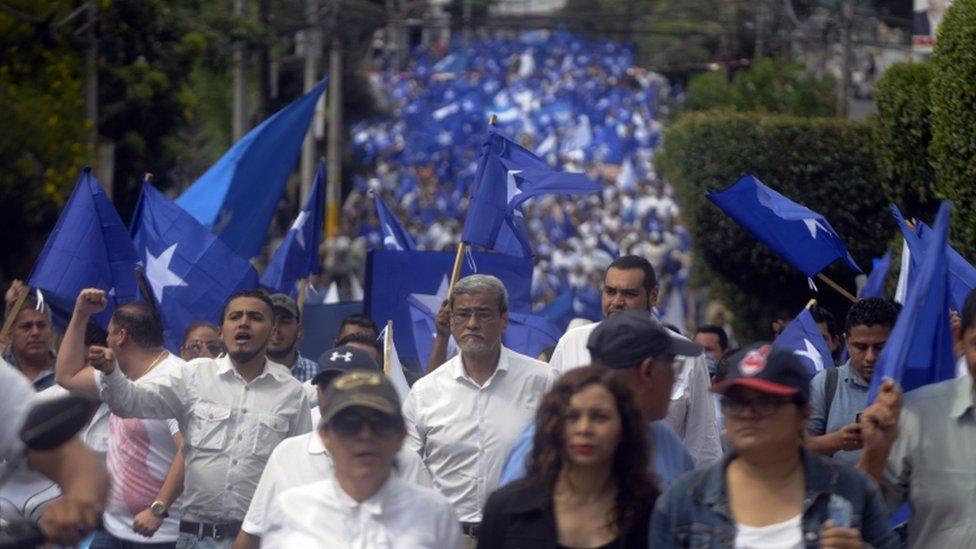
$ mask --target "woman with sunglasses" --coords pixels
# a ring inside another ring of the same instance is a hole
[[[731,356],[728,377],[712,388],[722,396],[726,435],[732,450],[722,462],[704,470],[693,471],[678,479],[658,501],[652,517],[650,545],[655,547],[813,548],[899,547],[898,539],[888,526],[885,508],[876,485],[861,472],[804,450],[804,436],[809,418],[809,384],[805,368],[791,351],[773,348],[767,344],[756,344]]]
[[[224,352],[223,345],[219,337],[219,332],[216,326],[207,321],[200,321],[191,324],[186,328],[180,350],[181,358],[185,361],[203,357],[208,358],[215,358]]]
[[[398,396],[391,382],[380,372],[357,370],[337,376],[327,388],[319,433],[333,461],[334,473],[331,478],[286,490],[277,497],[268,512],[262,547],[275,548],[310,547],[343,549],[352,548],[376,548],[459,549],[463,546],[460,524],[448,500],[432,489],[413,485],[392,475],[394,459],[401,447],[406,434]]]
[[[535,440],[527,477],[492,493],[485,506],[477,547],[481,549],[517,547],[562,548],[645,548],[650,511],[658,491],[648,472],[649,448],[646,426],[629,388],[621,377],[602,367],[589,366],[570,371],[561,377],[542,401],[537,415]]]

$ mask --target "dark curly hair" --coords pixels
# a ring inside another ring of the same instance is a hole
[[[571,397],[591,385],[601,385],[612,393],[621,420],[621,439],[613,457],[612,476],[618,489],[612,522],[608,525],[623,534],[649,514],[659,493],[656,481],[649,471],[651,448],[647,427],[628,384],[617,372],[600,366],[587,366],[569,371],[561,377],[544,397],[537,414],[533,450],[527,461],[527,478],[534,479],[544,485],[546,496],[551,502],[559,474],[565,464],[565,418],[568,411]]]
[[[860,300],[853,304],[849,310],[846,318],[845,329],[849,335],[853,327],[862,325],[867,326],[874,326],[879,325],[891,328],[895,325],[902,306],[894,301],[886,298],[874,297]]]

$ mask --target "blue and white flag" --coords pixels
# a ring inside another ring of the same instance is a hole
[[[866,282],[859,292],[858,297],[861,299],[876,297],[883,297],[885,280],[891,263],[891,251],[887,251],[881,258],[874,258],[872,261],[872,270]]]
[[[377,191],[373,191],[374,198],[377,216],[379,220],[383,243],[383,247],[388,250],[412,251],[417,249],[413,239],[409,233],[385,203]]]
[[[141,261],[145,266],[145,275],[164,321],[166,346],[170,351],[178,352],[185,328],[195,322],[204,320],[220,325],[220,311],[228,298],[237,291],[257,288],[258,274],[247,260],[238,255],[225,243],[210,232],[176,204],[170,201],[151,185],[145,182],[130,225],[133,243]]]
[[[295,165],[316,105],[326,86],[328,79],[323,79],[316,87],[254,128],[236,143],[205,173],[177,199],[176,203],[200,223],[219,236],[230,248],[243,257],[250,258],[257,255],[265,241],[269,225],[283,192],[285,184]]]
[[[275,293],[283,293],[295,297],[297,293],[296,282],[322,271],[318,251],[323,231],[324,205],[324,182],[326,175],[325,163],[321,161],[308,198],[266,268],[260,282],[261,286]]]
[[[777,338],[772,343],[773,347],[791,350],[807,368],[808,376],[811,378],[825,368],[834,366],[832,357],[823,335],[808,309],[804,308],[783,330]]]

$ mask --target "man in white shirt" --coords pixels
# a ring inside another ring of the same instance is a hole
[[[710,380],[704,357],[700,354],[694,357],[676,357],[676,364],[682,364],[675,379],[666,420],[680,437],[693,458],[697,467],[709,465],[721,458],[722,452],[713,401],[709,392]],[[602,306],[604,318],[623,310],[642,310],[651,314],[658,297],[658,287],[655,273],[650,263],[642,257],[627,254],[614,260],[606,270],[602,295]],[[555,346],[550,362],[559,375],[571,369],[590,364],[591,356],[587,346],[588,338],[600,323],[594,323],[567,331]]]
[[[308,399],[300,383],[282,366],[268,361],[265,354],[273,323],[273,307],[266,293],[248,290],[237,293],[229,299],[221,315],[221,338],[228,352],[215,359],[199,358],[165,375],[137,384],[120,374],[110,350],[91,349],[90,362],[103,373],[96,378],[102,399],[118,416],[165,419],[174,418],[185,435],[185,486],[178,545],[182,547],[230,547],[238,533],[262,471],[271,452],[280,441],[311,430]]]
[[[431,473],[435,487],[451,501],[467,536],[475,537],[486,497],[496,488],[508,451],[524,427],[533,419],[539,403],[553,381],[553,371],[548,365],[505,348],[500,341],[508,322],[508,298],[506,289],[498,278],[487,275],[471,275],[458,281],[452,289],[449,298],[451,332],[458,344],[460,353],[435,370],[416,382],[405,401],[403,410],[407,427],[407,447],[419,454]]]
[[[183,438],[175,421],[124,419],[112,414],[109,418],[109,428],[106,464],[112,482],[107,508],[103,517],[104,530],[95,533],[93,547],[113,547],[126,543],[142,543],[174,546],[178,536],[179,513],[177,505],[169,512],[182,490],[183,462],[182,446]],[[144,302],[132,302],[121,305],[114,312],[107,329],[107,342],[126,377],[140,384],[165,375],[184,366],[183,360],[163,349],[163,325],[157,313]],[[86,363],[85,330],[91,316],[104,310],[108,300],[105,292],[98,289],[85,289],[79,294],[57,358],[55,377],[60,386],[98,399],[97,371]]]
[[[267,513],[276,497],[289,488],[306,485],[328,478],[333,472],[332,458],[326,450],[318,430],[287,439],[281,442],[271,454],[250,504],[234,549],[258,548],[265,530]],[[346,346],[341,346],[324,353],[322,357],[336,357],[332,361],[324,363],[325,368],[319,371],[310,381],[315,386],[319,418],[327,407],[326,390],[332,380],[344,373],[355,370],[380,372],[380,368],[368,353],[360,349]],[[412,484],[431,487],[430,475],[417,454],[404,448],[397,455],[393,475]]]
[[[346,549],[379,549],[405,547],[420,549],[461,549],[462,543],[461,530],[449,501],[432,489],[414,485],[392,475],[394,462],[405,438],[405,428],[397,393],[391,382],[381,372],[358,370],[339,375],[325,392],[319,433],[326,449],[333,459],[334,472],[323,480],[286,490],[275,499],[268,514],[266,531],[261,546],[272,548],[312,547]]]

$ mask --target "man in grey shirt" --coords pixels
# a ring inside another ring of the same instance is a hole
[[[855,418],[865,407],[874,367],[898,317],[900,306],[891,300],[883,298],[868,298],[855,303],[848,312],[845,331],[850,360],[836,368],[827,368],[821,371],[812,379],[810,396],[811,414],[808,429],[807,450],[831,456],[839,462],[854,466],[857,462],[862,444],[859,425]]]

